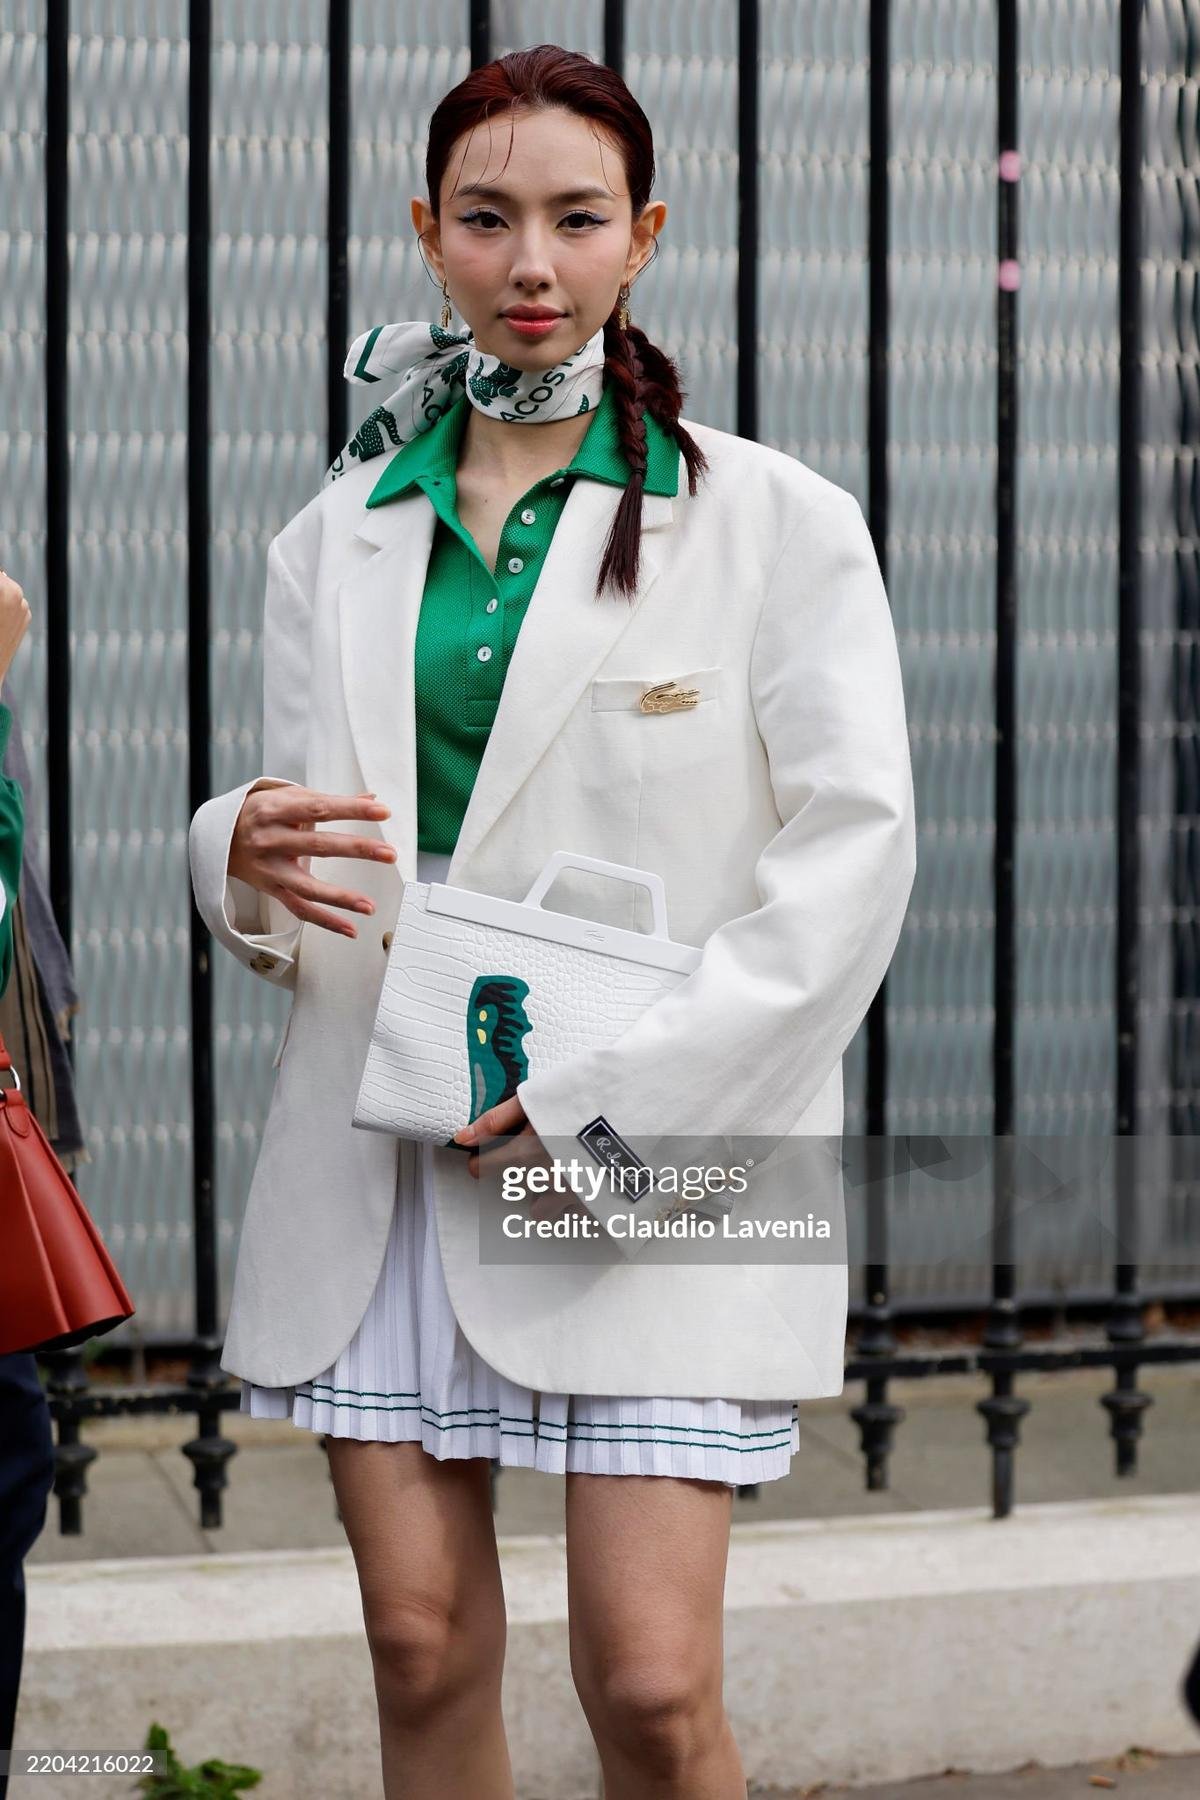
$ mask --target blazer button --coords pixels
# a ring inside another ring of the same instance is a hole
[[[393,936],[392,931],[386,931],[382,937],[382,946],[385,952],[389,950],[392,942]]]

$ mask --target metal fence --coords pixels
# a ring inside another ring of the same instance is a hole
[[[669,224],[637,317],[683,364],[690,416],[781,446],[859,494],[886,578],[904,663],[919,814],[919,871],[901,947],[847,1060],[847,1133],[1103,1133],[1136,1140],[1144,1161],[1122,1204],[1139,1259],[1085,1266],[1070,1232],[1025,1260],[998,1190],[993,1278],[987,1326],[980,1353],[897,1358],[896,1311],[947,1298],[911,1254],[889,1271],[888,1240],[921,1221],[866,1212],[854,1380],[868,1484],[886,1485],[892,1376],[982,1367],[994,1384],[984,1411],[998,1513],[1012,1506],[1020,1370],[1093,1360],[1110,1366],[1118,1468],[1132,1469],[1144,1406],[1138,1364],[1200,1355],[1188,1339],[1145,1340],[1144,1299],[1200,1287],[1198,1196],[1176,1155],[1197,1108],[1200,963],[1196,945],[1199,205],[1197,94],[1200,0],[806,0],[419,4],[0,1],[6,232],[4,561],[34,600],[39,628],[11,680],[47,780],[34,812],[47,831],[52,898],[85,998],[74,1051],[92,1161],[76,1178],[138,1297],[143,1338],[190,1341],[191,1377],[176,1389],[91,1391],[78,1353],[52,1359],[62,1529],[79,1530],[87,1458],[79,1422],[109,1412],[190,1408],[202,1522],[217,1525],[231,1445],[218,1423],[238,1398],[219,1370],[222,1301],[266,1102],[283,997],[216,958],[189,896],[185,834],[192,810],[258,767],[259,624],[265,544],[308,497],[352,428],[340,369],[348,340],[366,324],[435,305],[407,220],[430,107],[471,63],[537,40],[571,44],[622,67],[654,123]],[[1048,1294],[1108,1300],[1105,1339],[1087,1353],[1027,1348],[1019,1308]]]

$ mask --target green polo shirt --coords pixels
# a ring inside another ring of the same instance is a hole
[[[533,484],[512,506],[500,535],[496,572],[491,570],[458,515],[456,470],[470,402],[461,391],[432,427],[405,443],[390,459],[365,505],[380,506],[419,485],[438,513],[415,638],[414,663],[419,851],[452,854],[494,718],[519,629],[573,482],[582,476],[624,487],[631,471],[619,444],[612,386],[607,382],[573,461]],[[671,495],[678,491],[679,449],[674,439],[646,412],[647,452],[646,492]]]
[[[24,817],[23,791],[15,779],[0,772],[0,883],[3,887],[5,903],[3,914],[0,918],[0,994],[4,991],[10,975],[13,951],[12,930],[12,910],[16,903],[22,862]],[[12,712],[6,705],[0,702],[0,762],[6,752],[12,724]]]

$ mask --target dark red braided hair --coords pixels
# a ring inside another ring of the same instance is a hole
[[[441,183],[452,151],[460,137],[506,108],[562,108],[596,121],[621,148],[635,222],[649,200],[655,174],[652,131],[645,114],[620,75],[601,62],[552,44],[542,44],[510,53],[474,69],[441,99],[430,120],[425,169],[430,208],[440,218]],[[686,462],[689,494],[695,495],[698,475],[709,467],[703,452],[678,420],[685,396],[675,362],[632,323],[622,331],[615,309],[604,325],[605,383],[613,389],[620,445],[631,471],[616,513],[598,573],[597,599],[609,583],[628,600],[636,594],[640,556],[642,498],[647,462],[645,411],[677,442]]]

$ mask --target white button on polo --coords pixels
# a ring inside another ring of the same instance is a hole
[[[478,661],[485,662],[491,658],[492,652],[491,647],[484,645],[478,648],[476,653]]]
[[[562,485],[565,477],[559,476],[551,479],[550,484],[551,487],[557,487]]]
[[[524,562],[522,557],[514,556],[508,559],[507,566],[509,571],[515,574],[520,572],[524,566]]]
[[[498,606],[498,599],[493,597],[486,603],[485,611],[490,614],[494,612]]]
[[[522,523],[529,525],[533,524],[536,520],[536,513],[533,508],[528,507],[523,509],[520,515]]]

